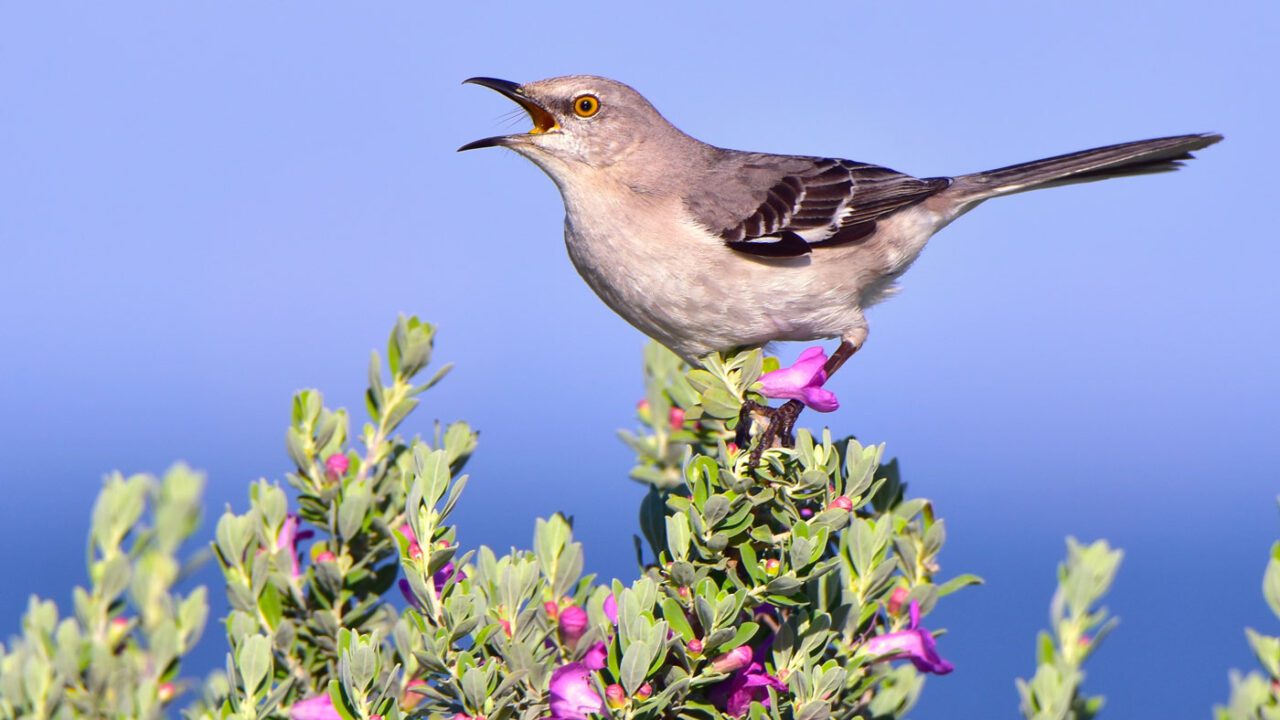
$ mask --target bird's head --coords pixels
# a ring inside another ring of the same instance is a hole
[[[494,146],[507,147],[531,159],[554,177],[582,165],[598,168],[609,167],[647,145],[685,136],[662,117],[644,97],[627,85],[602,77],[578,75],[553,78],[520,85],[509,81],[483,77],[470,78],[464,82],[491,88],[517,103],[529,114],[534,126],[529,132],[487,138],[463,145],[459,151]]]

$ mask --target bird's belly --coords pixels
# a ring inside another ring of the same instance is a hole
[[[838,336],[862,324],[861,297],[871,278],[849,269],[848,252],[827,252],[784,261],[763,261],[731,251],[704,231],[682,221],[676,213],[643,213],[645,220],[617,218],[606,227],[581,227],[566,218],[566,243],[571,259],[581,276],[608,306],[644,333],[691,361],[710,352],[783,340],[804,341]],[[622,227],[631,228],[625,237],[615,229]],[[655,225],[652,218],[665,218]]]

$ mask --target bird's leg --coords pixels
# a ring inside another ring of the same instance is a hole
[[[824,371],[828,379],[850,358],[860,349],[861,343],[855,344],[849,340],[843,340],[839,346],[828,359],[824,366]]]
[[[756,467],[764,450],[777,445],[786,448],[794,447],[794,426],[805,405],[798,400],[792,399],[775,409],[748,399],[744,402],[739,415],[735,436],[736,445],[745,448],[750,444],[750,430],[756,417],[763,421],[763,428],[749,458],[749,467]],[[824,364],[823,370],[828,380],[860,347],[865,335],[855,342],[848,339],[842,340],[841,344]]]

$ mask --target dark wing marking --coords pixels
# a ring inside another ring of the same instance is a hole
[[[813,158],[808,168],[784,176],[765,189],[763,200],[753,212],[735,225],[718,229],[718,233],[728,246],[737,251],[769,257],[792,257],[810,253],[812,249],[842,245],[864,240],[874,232],[877,220],[898,210],[921,201],[949,186],[951,178],[915,178],[886,168],[843,160]],[[765,156],[748,166],[749,172],[766,169],[769,159]]]

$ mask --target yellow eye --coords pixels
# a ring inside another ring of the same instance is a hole
[[[579,117],[588,118],[596,114],[600,108],[600,102],[594,95],[581,95],[574,100],[573,107],[574,111]]]

